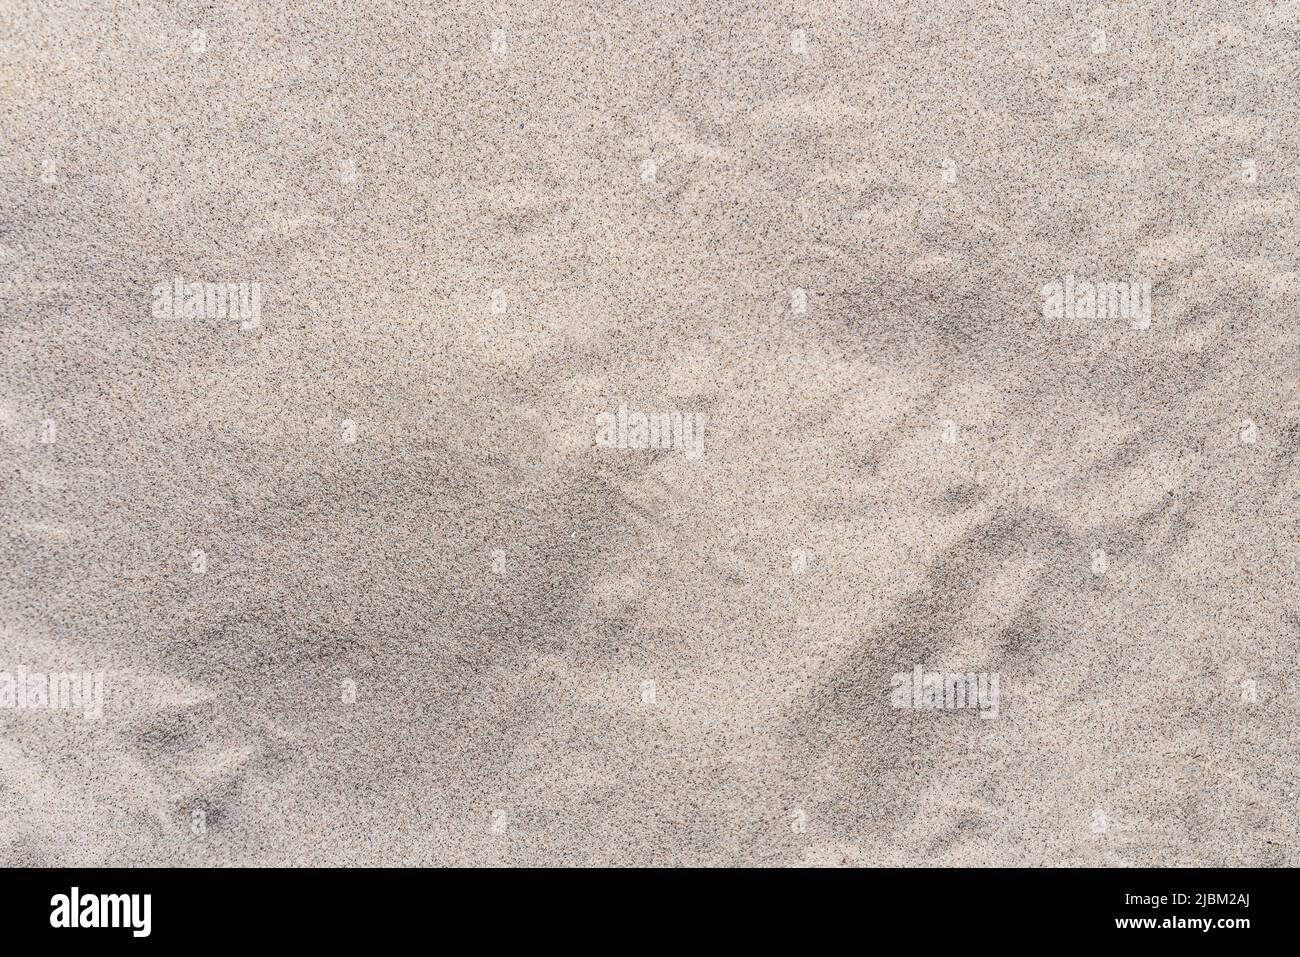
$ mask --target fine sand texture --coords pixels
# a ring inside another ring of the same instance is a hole
[[[1300,615],[1297,610],[1300,476],[1300,4],[1293,0],[801,2],[0,2],[0,865],[1293,866],[1300,860]],[[51,674],[71,676],[84,701],[44,694]]]

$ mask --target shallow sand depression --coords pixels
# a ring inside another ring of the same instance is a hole
[[[0,429],[5,535],[0,540],[0,862],[11,865],[1295,865],[1300,827],[1297,575],[1297,187],[1300,3],[1262,0],[1227,10],[1217,3],[697,4],[140,4],[7,10],[0,166]]]

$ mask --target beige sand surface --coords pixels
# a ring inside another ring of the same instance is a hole
[[[104,672],[103,719],[42,707],[0,707],[0,862],[6,864],[1295,865],[1300,829],[1297,584],[1300,2],[540,3],[0,3],[0,483],[0,672]],[[998,715],[893,707],[891,675],[922,669],[999,676]],[[703,416],[704,454],[599,447],[596,417],[620,408]],[[1125,317],[1045,316],[1043,287],[1066,276],[1151,283],[1150,327]],[[225,316],[156,316],[154,285],[187,282],[260,284],[260,325]]]

